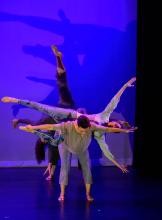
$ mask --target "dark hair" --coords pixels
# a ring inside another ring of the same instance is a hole
[[[89,119],[89,118],[84,115],[82,115],[78,117],[77,120],[77,125],[80,127],[85,129],[86,128],[90,127],[91,125]]]
[[[35,148],[35,156],[38,163],[39,164],[43,161],[45,160],[45,151],[46,143],[42,142],[40,138],[39,138],[36,143]]]

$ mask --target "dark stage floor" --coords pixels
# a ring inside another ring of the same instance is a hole
[[[133,170],[128,174],[122,174],[116,167],[93,167],[92,171],[94,183],[92,189],[92,194],[95,199],[93,203],[87,203],[85,199],[83,180],[82,181],[81,172],[76,168],[71,168],[70,179],[69,185],[67,189],[67,194],[64,203],[58,202],[59,190],[58,180],[59,168],[57,170],[55,180],[51,182],[46,181],[42,175],[44,168],[0,168],[0,219],[17,220],[48,220],[57,219],[78,220],[91,219],[96,220],[100,219],[111,220],[158,220],[162,219],[162,186],[161,181],[145,178],[138,177]]]

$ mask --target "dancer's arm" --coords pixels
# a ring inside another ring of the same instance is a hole
[[[98,125],[94,123],[92,123],[92,130],[102,132],[108,133],[111,132],[111,133],[114,132],[122,132],[126,133],[133,132],[138,128],[136,127],[134,127],[129,129],[115,128],[107,127]]]
[[[51,142],[53,138],[47,133],[43,132],[44,131],[34,130],[34,134],[35,134],[42,139],[48,142]]]
[[[63,141],[63,137],[59,134],[58,136],[57,134],[57,138],[54,134],[54,137],[53,137],[47,133],[40,131],[34,130],[34,134],[35,134],[42,139],[45,140],[45,141],[53,146],[56,146],[57,147],[59,143]]]
[[[57,131],[55,130],[61,130],[63,126],[64,123],[59,123],[61,124],[47,124],[32,126],[33,125],[21,126],[19,128],[20,130],[24,130],[25,131],[34,133],[36,129],[37,130],[43,130],[48,131],[53,130]]]
[[[95,132],[94,133],[94,137],[99,145],[102,151],[106,157],[107,158],[116,166],[124,173],[127,173],[128,171],[125,167],[119,164],[115,159],[112,153],[110,152],[109,147],[105,140],[105,135],[103,133]]]
[[[71,116],[72,118],[76,118],[77,116],[77,112],[74,110],[70,109],[66,109],[55,107],[54,107],[47,105],[36,102],[31,101],[27,100],[23,100],[11,97],[3,97],[1,100],[2,102],[7,103],[15,103],[20,104],[33,109],[37,110],[46,114],[50,116],[55,119],[60,118],[58,119],[63,119],[68,117]]]
[[[132,87],[134,82],[136,81],[136,77],[131,78],[127,83],[125,83],[122,87],[117,93],[111,100],[106,107],[101,113],[97,114],[96,115],[95,120],[101,123],[108,122],[109,120],[109,118],[111,114],[117,106],[120,100],[120,98],[123,93],[126,89],[126,88],[131,87]]]
[[[112,160],[114,157],[112,153],[110,151],[109,147],[106,142],[105,139],[105,134],[100,132],[95,131],[94,133],[94,137],[101,149],[105,156],[110,160]]]

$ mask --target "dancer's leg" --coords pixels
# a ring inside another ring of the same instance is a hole
[[[84,181],[85,182],[86,196],[87,200],[89,201],[93,201],[93,197],[90,195],[92,180],[92,176],[90,167],[90,163],[88,150],[87,150],[83,152],[78,154],[77,156],[78,156],[82,169]]]
[[[120,100],[120,98],[123,93],[126,89],[127,88],[133,86],[133,84],[136,80],[136,77],[131,78],[127,83],[126,82],[118,92],[111,100],[106,107],[101,113],[95,115],[95,120],[99,122],[100,123],[108,122],[111,114],[117,106]]]

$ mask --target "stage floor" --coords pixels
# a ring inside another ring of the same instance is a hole
[[[82,220],[87,219],[98,220],[102,219],[107,220],[162,220],[162,182],[159,180],[144,178],[137,176],[136,172],[132,170],[127,174],[123,174],[115,167],[92,167],[93,178],[92,193],[94,200],[92,203],[88,203],[85,198],[85,191],[81,172],[77,168],[71,167],[69,183],[66,196],[65,201],[61,203],[57,200],[59,195],[59,186],[58,184],[59,168],[57,168],[55,178],[52,182],[46,181],[43,176],[44,168],[0,168],[0,219],[15,220],[57,220],[61,219],[70,220]]]

